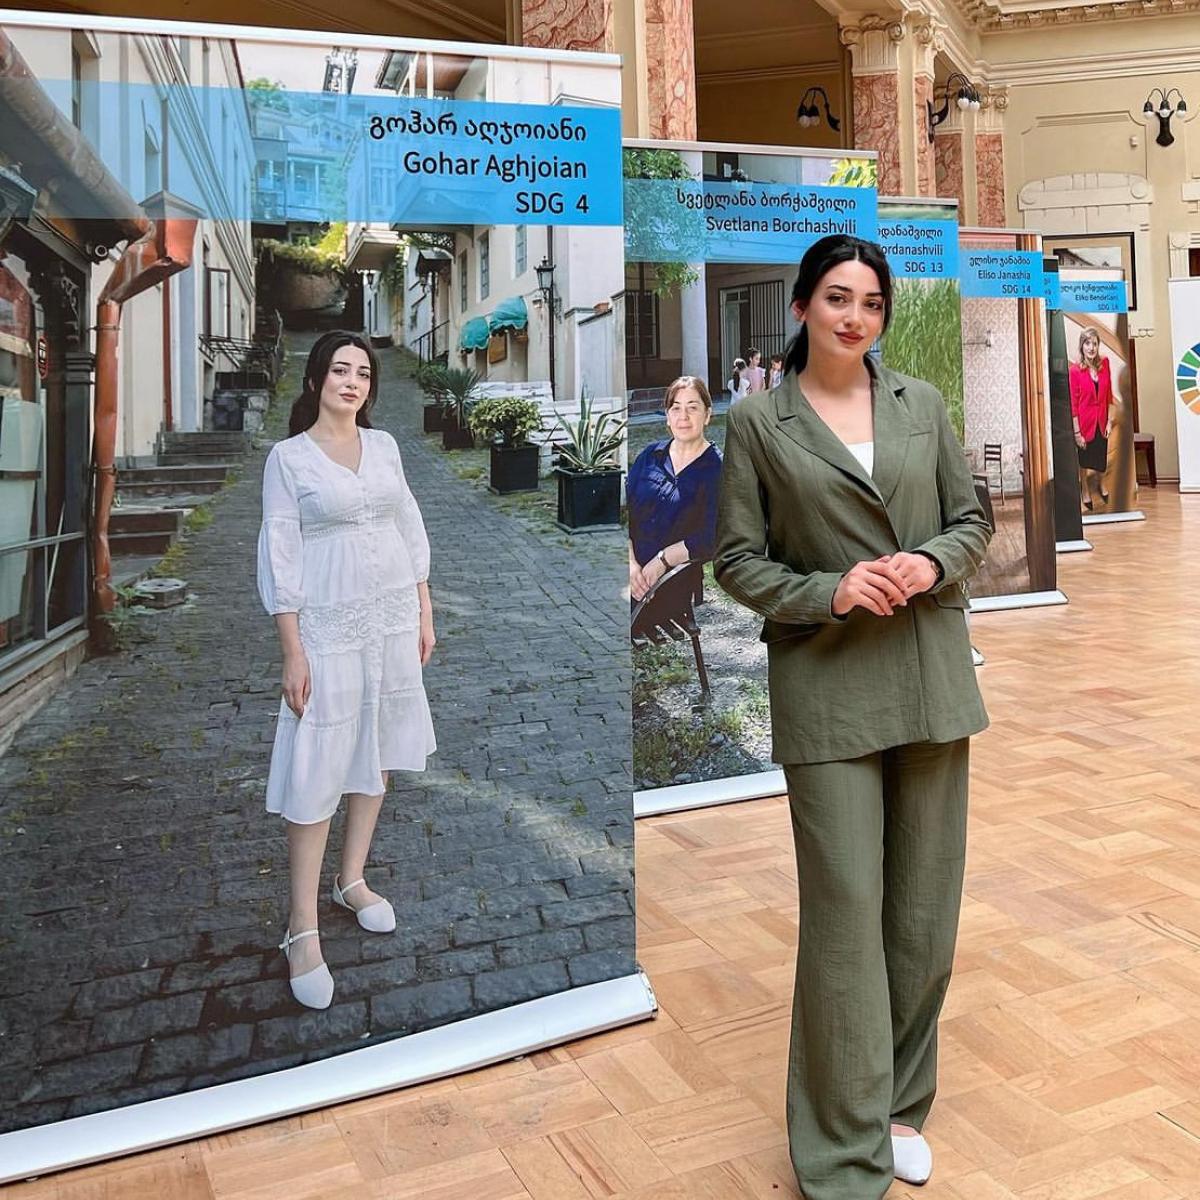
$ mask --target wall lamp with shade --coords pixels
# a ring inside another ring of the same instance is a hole
[[[812,127],[820,124],[820,115],[817,105],[818,98],[824,109],[825,119],[831,129],[836,132],[840,130],[840,119],[832,115],[829,98],[824,88],[819,86],[808,87],[802,97],[796,113],[796,120],[803,127]]]
[[[955,104],[962,111],[978,111],[982,105],[978,88],[962,72],[953,72],[944,85],[944,101],[940,110],[935,111],[933,101],[927,100],[928,138],[930,144],[935,140],[935,129],[948,118],[952,93],[955,97]]]
[[[1154,88],[1146,100],[1143,110],[1144,116],[1156,116],[1159,122],[1159,131],[1155,141],[1161,146],[1168,147],[1176,140],[1170,129],[1171,118],[1177,114],[1186,114],[1188,110],[1186,102],[1177,88],[1172,87],[1167,92],[1160,88]],[[1171,96],[1177,96],[1178,100],[1172,105]]]

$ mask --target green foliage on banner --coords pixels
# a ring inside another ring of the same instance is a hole
[[[944,398],[953,426],[960,441],[964,438],[964,390],[961,319],[961,301],[957,280],[926,281],[901,279],[895,282],[892,321],[883,342],[883,362],[893,369],[925,380],[937,387]]]
[[[827,182],[827,186],[856,187],[873,188],[877,186],[877,161],[872,159],[845,158],[834,161],[831,165],[831,175]]]
[[[271,81],[264,77],[257,77],[245,81],[245,89],[250,95],[246,98],[251,109],[266,108],[287,111],[288,103],[283,85],[279,80]]]
[[[259,262],[264,263],[284,262],[302,273],[318,276],[335,276],[344,281],[347,273],[345,264],[346,222],[333,222],[319,239],[314,242],[284,242],[274,239],[263,239],[257,242]]]
[[[513,396],[498,396],[481,399],[471,410],[469,421],[471,431],[489,441],[494,441],[498,436],[502,445],[510,448],[526,444],[529,435],[541,429],[541,416],[538,404],[530,399]]]
[[[688,169],[679,153],[673,150],[625,149],[623,153],[623,176],[628,179],[693,181],[694,177]],[[648,197],[643,194],[635,195],[627,190],[625,220],[627,227],[642,230],[667,226],[690,232],[691,223],[686,212],[657,194]],[[667,299],[699,281],[699,272],[685,262],[663,262],[655,264],[655,276],[652,289],[660,298]],[[673,244],[676,239],[669,233],[664,236],[664,244]]]
[[[610,413],[593,414],[593,401],[585,395],[581,396],[579,420],[568,421],[560,414],[556,415],[556,423],[567,435],[559,450],[559,465],[569,470],[581,472],[595,472],[619,469],[619,454],[625,435],[626,423]]]

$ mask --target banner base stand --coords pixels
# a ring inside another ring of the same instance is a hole
[[[1178,485],[1178,490],[1180,494],[1193,494],[1200,493],[1200,484],[1181,484]]]
[[[1068,553],[1090,551],[1094,550],[1093,545],[1085,539],[1076,539],[1056,542],[1055,547],[1056,553]]]
[[[154,1148],[418,1084],[497,1063],[652,1017],[658,1007],[649,979],[641,971],[605,982],[583,986],[418,1033],[339,1054],[321,1061],[111,1110],[0,1135],[0,1185]]]
[[[1022,608],[1061,605],[1068,603],[1068,597],[1060,590],[1056,589],[1051,591],[1047,591],[983,597],[973,597],[970,602],[970,610],[972,614],[978,613],[1013,610]]]
[[[634,819],[786,794],[786,782],[783,770],[771,770],[755,774],[687,784],[681,784],[645,790],[634,794]]]
[[[1142,521],[1146,519],[1144,514],[1139,509],[1128,512],[1084,515],[1081,520],[1084,526]]]
[[[973,644],[971,650],[973,666],[977,668],[985,665],[986,661],[985,657]]]

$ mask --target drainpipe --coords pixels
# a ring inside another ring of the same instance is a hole
[[[109,613],[116,605],[111,583],[111,558],[108,530],[116,483],[115,453],[117,434],[118,390],[118,343],[124,303],[191,265],[196,219],[165,218],[153,222],[146,220],[143,235],[128,245],[97,301],[93,466],[96,478],[93,519],[93,601],[97,614]]]

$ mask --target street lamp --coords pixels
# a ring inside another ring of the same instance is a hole
[[[549,334],[548,349],[548,364],[551,395],[553,397],[555,382],[555,340],[556,302],[554,282],[555,265],[547,254],[535,268],[538,289],[542,296],[548,315]]]

